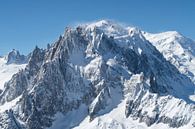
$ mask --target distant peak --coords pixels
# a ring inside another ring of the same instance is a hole
[[[7,55],[8,59],[10,57],[16,56],[20,56],[20,52],[18,50],[14,49],[12,49]]]
[[[11,63],[18,64],[22,64],[26,62],[26,56],[22,55],[21,55],[19,51],[15,49],[12,49],[12,52],[11,50],[5,58],[7,60],[7,64],[13,64]]]
[[[19,55],[20,55],[19,51],[15,49],[11,49],[13,50],[9,52],[8,55],[10,54]]]

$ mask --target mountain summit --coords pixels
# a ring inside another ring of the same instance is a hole
[[[20,55],[19,51],[18,51],[14,49],[10,52],[9,52],[7,56],[5,57],[7,61],[7,64],[23,64],[27,63],[27,57],[23,55]]]
[[[142,129],[150,127],[151,128],[195,128],[195,102],[193,98],[195,87],[194,82],[186,75],[181,73],[177,67],[164,57],[143,33],[140,29],[132,27],[126,27],[117,23],[105,20],[82,25],[75,28],[66,28],[65,33],[46,49],[35,48],[30,57],[25,69],[21,70],[10,79],[5,85],[0,97],[0,128],[5,129],[102,129],[106,128],[117,129],[135,128]]]

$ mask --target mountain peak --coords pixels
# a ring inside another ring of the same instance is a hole
[[[98,20],[100,21],[90,22],[92,23],[86,23],[88,24],[86,25],[99,27],[104,26],[111,26],[118,23],[115,22],[110,20]]]
[[[110,20],[102,20],[98,21],[90,23],[84,24],[84,28],[86,28],[86,30],[93,31],[95,29],[99,29],[101,30],[106,34],[110,36],[118,36],[127,35],[128,33],[128,31],[125,26],[120,23]]]
[[[14,53],[15,55],[19,54],[19,51],[15,49],[11,49],[13,50],[8,53]]]
[[[17,64],[21,64],[25,63],[27,58],[25,57],[27,56],[21,55],[19,51],[15,49],[13,49],[13,50],[9,52],[7,56],[4,58],[7,60],[7,64],[13,64],[11,63]]]

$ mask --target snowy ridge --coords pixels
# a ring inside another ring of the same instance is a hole
[[[3,91],[0,95],[0,108],[4,106],[9,110],[0,112],[3,125],[3,129],[11,129],[16,127],[27,129],[65,129],[63,128],[72,129],[105,129],[124,129],[133,128],[137,129],[156,128],[161,128],[165,129],[174,128],[186,129],[191,128],[195,128],[195,102],[192,96],[194,95],[195,85],[186,75],[180,73],[176,67],[164,58],[162,54],[147,40],[148,38],[139,29],[131,27],[126,27],[114,22],[104,20],[93,23],[79,26],[74,29],[70,28],[66,28],[65,33],[53,44],[45,50],[36,47],[32,53],[28,64],[25,69],[14,75],[6,85]],[[6,107],[9,103],[11,105],[10,109]]]

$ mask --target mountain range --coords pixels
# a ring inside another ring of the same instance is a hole
[[[107,20],[103,20],[95,22],[83,24],[76,27],[66,28],[64,34],[60,35],[57,41],[49,45],[45,50],[37,47],[27,56],[20,55],[18,51],[14,50],[4,57],[0,57],[0,79],[3,80],[0,84],[0,129],[145,129],[149,128],[154,129],[158,128],[161,129],[177,128],[182,129],[195,129],[195,69],[194,65],[195,61],[195,42],[179,33],[172,31],[154,34],[143,31],[135,27],[124,26],[119,23]]]

